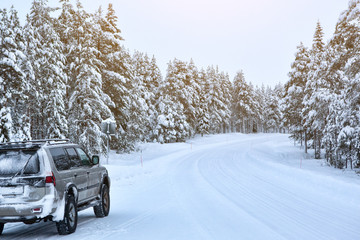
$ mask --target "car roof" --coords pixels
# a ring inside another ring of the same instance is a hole
[[[1,143],[0,146],[0,150],[18,150],[22,149],[31,150],[37,150],[46,145],[47,146],[56,146],[65,144],[73,146],[77,144],[73,144],[67,139],[41,139],[37,140],[33,140],[16,142]]]

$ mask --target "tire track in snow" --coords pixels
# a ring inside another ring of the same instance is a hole
[[[285,197],[276,200],[283,203],[288,207],[295,207],[299,209],[300,215],[304,215],[304,212],[309,212],[307,225],[311,225],[310,222],[311,220],[314,226],[319,226],[319,221],[322,225],[326,225],[330,231],[323,231],[321,232],[330,238],[335,235],[330,233],[342,232],[351,239],[355,238],[359,235],[359,231],[352,227],[351,222],[360,222],[360,216],[353,213],[356,208],[346,207],[341,202],[331,199],[327,192],[323,193],[322,192],[324,182],[318,182],[314,187],[314,180],[307,184],[308,175],[314,175],[311,171],[305,171],[281,164],[276,164],[266,161],[266,157],[261,160],[261,164],[270,168],[272,173],[278,173],[281,177],[283,181],[275,184],[271,181],[274,179],[266,174],[259,174],[258,179],[269,188],[280,190]],[[316,188],[316,190],[306,191],[312,194],[299,194],[312,187]],[[293,176],[289,176],[289,172],[301,178],[296,180]],[[249,158],[255,161],[259,161],[259,159],[250,155]],[[314,176],[318,178],[324,179],[320,176]],[[301,187],[301,191],[299,191],[299,182]],[[264,173],[264,168],[260,169]],[[294,205],[294,201],[299,204]],[[360,210],[359,206],[356,207]]]
[[[255,216],[269,226],[276,229],[276,218],[281,218],[285,226],[292,227],[292,231],[288,231],[280,226],[280,230],[285,233],[288,239],[308,239],[303,236],[296,236],[296,232],[300,234],[305,232],[307,236],[313,239],[334,239],[334,235],[323,231],[321,232],[318,228],[322,223],[329,224],[329,219],[322,216],[331,216],[336,219],[336,213],[330,214],[319,203],[309,202],[307,198],[300,197],[293,188],[290,192],[284,185],[267,184],[273,180],[270,178],[266,178],[257,172],[262,169],[263,165],[254,163],[256,159],[252,159],[247,150],[241,153],[235,154],[232,160],[233,164],[228,160],[225,164],[223,158],[220,162],[221,156],[212,156],[211,161],[202,161],[200,167],[203,177],[219,191],[244,210]],[[355,239],[360,234],[351,225],[341,224],[339,226],[334,223],[331,225],[333,231],[346,231],[349,239]],[[304,213],[311,211],[311,214],[305,218],[308,222],[303,222]],[[259,208],[265,214],[260,214],[258,210]],[[241,150],[249,149],[244,146]],[[233,197],[241,195],[238,199]],[[360,219],[355,217],[353,220]]]
[[[248,214],[232,202],[226,196],[213,186],[202,176],[199,163],[204,161],[205,163],[214,153],[208,149],[206,151],[202,150],[192,154],[188,159],[182,159],[178,166],[178,171],[174,173],[173,180],[173,186],[172,191],[179,204],[183,210],[185,217],[195,225],[197,229],[201,229],[202,239],[227,239],[226,234],[233,237],[235,233],[244,234],[244,239],[259,239],[257,230],[260,226],[263,232],[260,236],[267,236],[267,239],[285,239],[252,216]],[[190,170],[192,171],[187,173],[186,181],[179,181],[179,176]],[[194,196],[194,198],[189,198],[189,196]],[[210,219],[205,222],[204,219]],[[186,192],[190,189],[191,192]]]

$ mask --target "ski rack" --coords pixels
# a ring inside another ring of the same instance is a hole
[[[20,141],[14,142],[0,143],[0,145],[5,145],[22,144],[32,144],[30,143],[37,144],[50,144],[48,145],[63,144],[70,143],[72,142],[68,139],[39,139],[37,140],[30,140]]]

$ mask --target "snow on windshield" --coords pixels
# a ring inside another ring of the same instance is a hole
[[[15,175],[23,169],[29,159],[29,161],[24,171],[24,174],[31,174],[38,173],[39,171],[39,163],[38,156],[34,150],[14,151],[16,150],[7,150],[5,151],[0,151],[0,175],[7,176]]]

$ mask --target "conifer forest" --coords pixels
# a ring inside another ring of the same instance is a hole
[[[238,71],[233,79],[215,65],[199,69],[192,59],[185,61],[174,58],[169,61],[166,73],[161,73],[155,58],[139,51],[129,52],[118,25],[116,14],[111,4],[92,13],[86,12],[79,1],[74,5],[68,0],[60,0],[61,8],[55,9],[48,5],[46,0],[33,0],[31,9],[24,24],[20,24],[16,8],[0,9],[0,142],[50,138],[67,138],[82,145],[89,153],[106,153],[106,135],[101,132],[101,122],[106,119],[116,120],[116,133],[111,140],[111,148],[120,152],[134,151],[138,142],[156,142],[163,143],[182,142],[196,135],[202,135],[235,132],[249,133],[266,132],[290,133],[295,142],[319,159],[324,157],[329,164],[339,169],[360,168],[360,0],[350,0],[348,9],[340,15],[334,32],[329,41],[324,40],[321,22],[314,23],[314,34],[312,46],[298,45],[287,79],[280,79],[276,86],[255,86],[245,79],[246,72]]]

